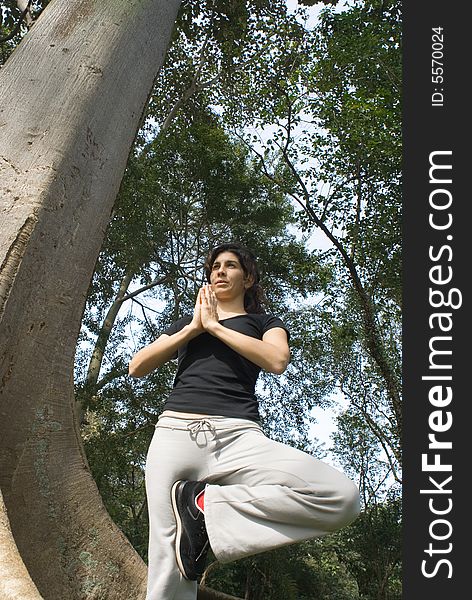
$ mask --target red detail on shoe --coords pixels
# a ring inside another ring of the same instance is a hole
[[[204,511],[204,496],[205,492],[203,489],[203,491],[199,493],[195,500],[196,505],[203,513]]]

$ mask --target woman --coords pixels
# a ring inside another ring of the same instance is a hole
[[[208,284],[200,289],[192,316],[179,319],[154,342],[137,353],[129,364],[131,376],[142,377],[171,359],[178,358],[178,368],[172,391],[157,424],[147,457],[146,482],[150,526],[147,600],[196,600],[197,580],[203,571],[209,546],[219,561],[226,562],[337,530],[351,522],[359,513],[359,497],[357,487],[340,472],[305,453],[267,438],[260,428],[255,386],[260,369],[281,375],[289,363],[288,330],[280,319],[264,312],[261,303],[263,297],[256,260],[251,252],[239,243],[225,243],[210,251],[205,267]]]

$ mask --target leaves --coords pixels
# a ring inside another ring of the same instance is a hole
[[[337,409],[340,395],[348,406],[339,417],[331,454],[360,485],[370,538],[370,548],[360,545],[357,530],[348,528],[343,536],[299,545],[209,571],[211,586],[250,598],[313,598],[313,593],[332,600],[382,597],[395,599],[399,589],[396,504],[389,501],[401,476],[399,409],[391,390],[401,382],[401,211],[400,18],[398,2],[352,2],[343,10],[325,8],[315,29],[306,28],[300,13],[287,14],[285,2],[184,2],[166,63],[160,74],[127,167],[88,298],[77,366],[77,395],[87,410],[84,431],[89,459],[108,507],[144,557],[146,532],[141,467],[154,418],[161,411],[176,367],[170,363],[142,381],[129,380],[125,367],[132,353],[150,341],[170,322],[191,311],[207,249],[222,240],[237,239],[251,247],[258,256],[270,310],[284,319],[291,332],[292,362],[282,377],[263,375],[258,390],[264,429],[271,437],[326,458],[326,449],[309,438],[316,408]],[[102,335],[107,314],[126,278],[131,278],[105,348],[100,379],[93,389],[84,384],[92,343]],[[389,536],[391,553],[375,562],[371,552],[381,535]],[[332,244],[325,251],[309,249],[310,237],[317,228]],[[375,594],[366,584],[365,571],[376,580]],[[103,456],[110,457],[110,471],[103,469]]]

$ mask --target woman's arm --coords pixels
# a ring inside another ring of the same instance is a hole
[[[131,360],[129,364],[129,374],[133,377],[139,378],[145,376],[171,359],[174,355],[178,348],[201,333],[193,331],[190,325],[186,325],[179,331],[171,335],[163,334],[153,342],[136,353]]]
[[[290,359],[290,353],[286,331],[279,327],[272,328],[264,333],[262,340],[241,333],[225,327],[218,322],[217,299],[210,286],[203,286],[202,291],[201,322],[204,329],[241,355],[266,371],[277,374],[284,373]]]
[[[242,356],[259,366],[266,371],[277,374],[282,374],[286,369],[290,359],[290,353],[287,339],[287,335],[284,329],[280,328],[273,328],[264,333],[262,340],[257,339],[252,337],[225,327],[217,322],[207,327],[207,331],[219,339]]]
[[[134,377],[142,377],[148,374],[168,361],[172,358],[180,346],[184,345],[204,331],[201,321],[201,301],[200,292],[198,293],[193,318],[190,324],[186,325],[176,333],[171,335],[163,334],[153,342],[136,353],[131,360],[129,364],[129,374]]]

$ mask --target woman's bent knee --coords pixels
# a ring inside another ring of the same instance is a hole
[[[340,497],[338,516],[335,524],[337,529],[344,527],[354,521],[359,516],[360,510],[360,497],[358,487],[350,480],[346,478],[339,491]]]

